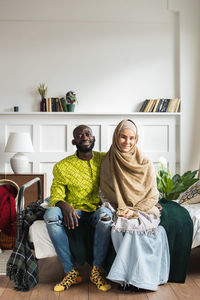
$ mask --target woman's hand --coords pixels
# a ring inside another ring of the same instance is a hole
[[[157,202],[156,206],[159,210],[161,213],[162,209],[162,206],[158,203]]]
[[[132,210],[128,208],[127,207],[124,211],[124,217],[127,218],[133,218],[131,217],[135,216],[135,212]]]

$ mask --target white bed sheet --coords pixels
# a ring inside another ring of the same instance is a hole
[[[193,222],[193,237],[192,248],[194,248],[200,245],[200,203],[195,203],[197,204],[182,204],[183,207],[186,208],[190,215]]]
[[[42,220],[36,220],[31,226],[29,230],[29,239],[32,243],[33,242],[35,253],[35,257],[38,259],[50,257],[57,256],[55,249],[52,243],[47,230],[45,222]]]

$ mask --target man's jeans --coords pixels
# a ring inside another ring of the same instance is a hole
[[[80,227],[82,222],[86,222],[92,225],[95,229],[94,237],[93,254],[93,265],[101,267],[103,263],[107,252],[110,240],[110,227],[112,223],[112,212],[107,208],[102,206],[94,212],[86,212],[78,210],[76,211],[80,218],[78,221]],[[46,210],[44,217],[44,220],[46,224],[48,232],[53,244],[60,261],[62,264],[65,274],[75,268],[75,263],[69,247],[68,237],[65,230],[65,226],[63,223],[63,217],[61,209],[58,207],[51,207]],[[108,216],[110,217],[108,221],[103,217]]]

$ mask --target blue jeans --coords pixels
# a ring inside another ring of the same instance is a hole
[[[112,212],[107,208],[102,206],[94,212],[87,212],[78,210],[76,211],[80,218],[78,221],[80,226],[82,222],[87,222],[95,228],[94,234],[93,257],[93,265],[101,267],[103,263],[107,252],[110,240],[110,227],[112,223]],[[65,226],[63,223],[63,217],[61,209],[58,207],[51,207],[46,210],[44,217],[44,220],[46,224],[48,232],[53,244],[60,261],[64,269],[64,272],[67,273],[75,268],[75,263],[69,247],[68,237],[65,230]],[[110,217],[110,221],[105,221],[103,217],[106,215]]]

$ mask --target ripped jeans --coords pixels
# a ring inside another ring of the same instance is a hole
[[[106,256],[110,240],[110,229],[112,223],[112,219],[113,213],[107,208],[102,206],[94,212],[87,212],[79,210],[75,210],[80,217],[78,221],[80,226],[82,222],[87,222],[95,228],[94,236],[93,255],[93,265],[101,267],[103,263]],[[44,217],[44,220],[46,224],[48,232],[57,254],[62,265],[66,274],[75,267],[75,263],[69,247],[68,237],[64,228],[62,210],[58,207],[51,207],[46,210]],[[106,220],[106,216],[108,220]]]

